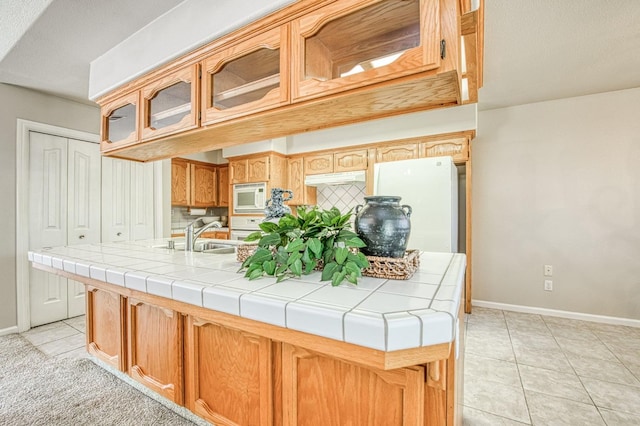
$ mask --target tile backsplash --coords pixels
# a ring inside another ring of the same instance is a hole
[[[335,206],[343,213],[355,208],[358,204],[364,204],[365,188],[365,184],[354,184],[350,185],[343,185],[321,186],[317,188],[317,204],[322,209],[329,209]]]
[[[171,229],[183,229],[199,217],[190,215],[187,207],[172,206],[171,211]],[[221,208],[207,208],[206,216],[228,216],[228,208],[223,207]]]

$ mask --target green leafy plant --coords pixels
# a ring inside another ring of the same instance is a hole
[[[293,277],[310,274],[316,268],[323,267],[321,281],[330,281],[334,287],[346,280],[356,285],[358,278],[362,276],[362,270],[370,265],[367,258],[356,249],[365,247],[365,243],[350,229],[351,210],[344,215],[335,207],[328,210],[321,210],[316,207],[309,209],[300,206],[296,211],[297,215],[288,214],[279,219],[278,223],[264,222],[260,224],[260,230],[251,234],[244,241],[258,241],[258,246],[255,252],[243,262],[241,270],[246,269],[245,277],[253,280],[267,275],[276,277],[278,282]]]

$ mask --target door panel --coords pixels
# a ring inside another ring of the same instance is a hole
[[[153,163],[143,163],[131,162],[131,184],[130,182],[131,193],[130,212],[131,218],[130,239],[134,240],[154,238],[154,208],[153,204],[154,198],[153,186],[154,172]]]
[[[69,139],[68,146],[69,161],[68,166],[68,232],[67,245],[87,243],[100,243],[100,201],[101,163],[100,158],[99,145],[76,140]]]
[[[103,170],[102,187],[102,201],[103,205],[102,218],[102,242],[122,241],[126,241],[130,239],[129,231],[130,215],[130,166],[131,162],[125,160],[121,160],[104,157],[102,159]]]

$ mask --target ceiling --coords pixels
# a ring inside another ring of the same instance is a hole
[[[640,0],[485,0],[485,32],[484,85],[479,94],[479,109],[487,109],[630,88],[640,87]],[[22,86],[91,104],[88,99],[89,63],[179,3],[183,0],[40,0],[1,0],[0,5],[0,82]]]

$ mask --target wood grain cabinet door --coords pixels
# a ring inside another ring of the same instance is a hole
[[[171,204],[177,206],[188,206],[190,199],[191,176],[189,162],[182,159],[172,159],[171,164],[171,178],[172,182],[171,187],[172,191],[171,194]]]
[[[221,207],[229,207],[229,188],[229,166],[224,167],[219,167],[217,171],[218,177],[218,194],[217,205]]]
[[[260,182],[265,182],[269,181],[270,175],[270,159],[268,155],[263,157],[251,158],[247,160],[247,181],[251,183]]]
[[[115,293],[87,286],[86,291],[86,298],[87,308],[86,312],[87,334],[87,351],[94,356],[115,368],[122,371],[126,371],[125,319],[125,299]]]
[[[140,131],[142,140],[149,140],[198,127],[199,123],[199,69],[197,63],[169,74],[142,88],[141,97]]]
[[[375,426],[379,425],[392,426],[424,426],[425,375],[423,367],[413,367],[384,371],[365,368],[339,360],[316,354],[288,344],[283,344],[282,353],[282,379],[283,425],[333,426],[350,425]]]
[[[219,50],[203,61],[202,108],[202,124],[207,125],[261,111],[289,103],[289,58],[288,45],[289,24],[284,25],[253,36],[223,50]]]
[[[191,163],[191,177],[192,187],[191,206],[200,207],[213,207],[217,202],[217,171],[215,166],[198,163]]]
[[[436,141],[422,142],[420,145],[420,157],[425,157],[452,156],[455,163],[465,163],[469,158],[469,146],[466,138],[462,137],[463,138],[458,138]]]
[[[101,139],[100,148],[102,152],[107,152],[119,148],[137,143],[139,140],[139,114],[140,94],[139,90],[128,94],[106,104],[101,107]]]
[[[343,172],[365,170],[367,169],[368,161],[368,150],[365,149],[358,150],[339,153],[334,154],[334,172]]]
[[[248,164],[247,160],[236,160],[234,161],[230,161],[229,165],[231,184],[242,183],[248,183]]]
[[[419,151],[417,143],[410,143],[412,144],[395,145],[384,147],[378,147],[376,151],[376,162],[381,162],[398,161],[419,158]]]
[[[265,426],[273,424],[273,392],[271,343],[269,339],[229,328],[190,316],[187,320],[187,329],[185,345],[187,349],[186,360],[187,365],[186,376],[187,407],[196,414],[217,425],[248,425]]]
[[[328,173],[332,173],[334,170],[334,161],[333,154],[319,154],[317,155],[310,155],[304,157],[304,169],[305,175],[310,175]]]
[[[327,5],[318,10],[300,17],[291,22],[292,42],[292,101],[294,102],[345,91],[440,67],[441,60],[440,47],[441,36],[440,25],[440,2],[436,0],[341,0]]]
[[[131,377],[168,399],[182,406],[184,400],[183,387],[183,317],[180,313],[130,298],[128,302],[128,372]]]

